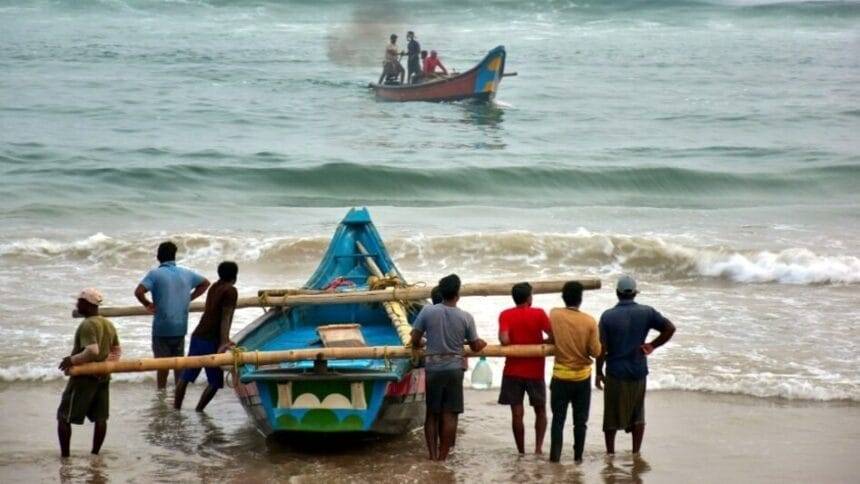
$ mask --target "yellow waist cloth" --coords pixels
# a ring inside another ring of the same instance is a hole
[[[591,372],[591,365],[578,369],[572,369],[557,363],[555,363],[553,367],[553,378],[570,381],[581,381],[590,378]]]

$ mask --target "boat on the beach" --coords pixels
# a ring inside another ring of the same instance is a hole
[[[439,78],[416,84],[370,84],[369,88],[373,88],[377,100],[402,102],[411,101],[447,102],[471,99],[479,101],[488,101],[494,98],[504,75],[506,53],[504,46],[498,46],[490,51],[481,62],[471,69],[463,73]]]
[[[392,434],[403,433],[419,426],[424,418],[424,369],[414,367],[410,359],[383,358],[286,362],[274,365],[255,366],[250,364],[238,366],[233,373],[235,392],[262,434],[293,432],[339,433],[348,432]],[[397,346],[406,343],[413,320],[422,304],[394,302],[308,305],[270,309],[233,338],[242,351],[250,352],[348,346]],[[383,284],[405,284],[404,279],[392,261],[366,209],[352,209],[339,225],[316,271],[303,289],[334,292],[365,291]]]

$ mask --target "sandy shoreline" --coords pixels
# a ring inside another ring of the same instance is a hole
[[[629,452],[629,437],[619,436],[617,457],[609,461],[603,455],[601,427],[602,394],[594,393],[584,465],[574,466],[568,437],[561,465],[550,465],[544,456],[517,457],[509,431],[508,409],[495,404],[496,390],[467,392],[467,407],[454,456],[445,466],[426,462],[421,432],[395,438],[338,445],[327,441],[323,450],[264,440],[255,430],[232,394],[218,395],[205,416],[186,409],[181,413],[172,412],[164,395],[157,395],[150,383],[115,383],[112,388],[112,416],[102,457],[88,456],[92,426],[75,427],[72,459],[62,463],[56,447],[54,414],[63,383],[0,383],[0,482],[78,481],[103,482],[200,482],[209,480],[236,481],[250,478],[257,481],[324,482],[508,482],[727,482],[852,482],[860,471],[860,405],[850,402],[801,402],[730,395],[669,391],[650,392],[647,404],[648,429],[641,459],[634,459]],[[195,401],[200,385],[190,389],[189,402]],[[527,447],[531,447],[532,432],[528,432]]]

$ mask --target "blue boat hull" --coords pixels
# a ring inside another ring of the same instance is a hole
[[[356,432],[396,434],[406,432],[420,426],[424,418],[424,371],[413,367],[409,359],[330,360],[324,368],[317,367],[310,361],[284,363],[259,367],[244,365],[234,371],[235,391],[245,409],[264,435],[282,432],[314,432],[323,433]],[[403,344],[380,303],[307,306],[271,310],[238,334],[235,342],[247,351],[272,351],[323,347],[316,330],[321,325],[357,323],[365,343],[370,346]],[[317,270],[306,285],[307,289],[324,290],[338,280],[337,291],[366,290],[369,272],[363,255],[356,250],[356,242],[360,242],[385,274],[399,275],[366,211],[353,209],[339,226]],[[411,307],[410,322],[420,307]]]

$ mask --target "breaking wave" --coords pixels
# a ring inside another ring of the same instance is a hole
[[[503,274],[538,274],[542,277],[568,274],[573,270],[601,274],[629,273],[648,275],[657,279],[670,280],[695,278],[720,279],[741,283],[821,284],[860,284],[860,257],[844,254],[823,254],[804,247],[791,247],[778,250],[750,250],[721,246],[698,246],[688,241],[669,240],[660,236],[596,233],[581,229],[573,233],[535,233],[515,231],[496,233],[467,233],[455,235],[388,237],[386,243],[392,256],[405,274],[434,272],[442,269],[488,277]],[[179,246],[183,262],[191,266],[210,266],[225,257],[252,267],[301,275],[308,274],[318,262],[329,241],[327,236],[294,237],[187,233],[168,236]],[[150,236],[135,238],[115,238],[99,233],[83,239],[63,242],[37,238],[0,242],[0,261],[47,265],[72,261],[108,266],[146,267],[152,263],[154,249],[166,236]]]

